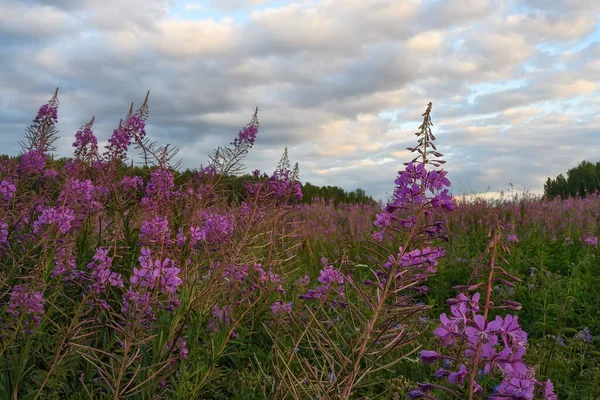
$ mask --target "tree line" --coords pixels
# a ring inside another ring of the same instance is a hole
[[[566,178],[563,174],[559,174],[556,178],[548,178],[544,186],[544,195],[551,199],[558,197],[563,198],[573,197],[577,196],[584,197],[588,194],[600,191],[600,161],[595,164],[587,161],[583,161],[577,166],[566,171]]]

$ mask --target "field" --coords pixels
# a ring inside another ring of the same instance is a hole
[[[0,249],[0,399],[106,398],[113,399],[286,399],[391,398],[600,399],[600,354],[596,335],[600,330],[599,194],[552,201],[525,194],[490,200],[453,198],[431,127],[431,103],[426,110],[416,136],[415,157],[389,186],[393,196],[388,203],[335,204],[319,200],[304,205],[297,171],[284,156],[273,174],[255,172],[241,190],[232,190],[230,177],[242,171],[243,159],[260,135],[257,116],[193,174],[183,177],[172,164],[173,150],[153,144],[146,136],[147,103],[124,117],[105,150],[99,149],[91,121],[77,132],[73,158],[60,161],[52,158],[58,103],[56,96],[40,109],[23,142],[23,155],[0,160]],[[128,151],[142,164],[132,168]]]

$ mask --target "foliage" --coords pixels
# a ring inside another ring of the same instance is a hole
[[[355,194],[300,184],[299,167],[292,167],[286,151],[273,174],[256,171],[242,176],[243,159],[259,138],[257,113],[227,146],[219,146],[205,167],[179,172],[173,158],[177,149],[153,144],[145,127],[149,112],[148,95],[136,112],[132,106],[114,131],[105,150],[99,149],[92,118],[76,132],[73,158],[55,159],[51,152],[57,136],[58,101],[56,94],[38,113],[27,133],[20,157],[0,157],[0,398],[218,399],[395,398],[420,395],[441,398],[450,393],[435,381],[415,392],[418,382],[431,381],[431,370],[418,362],[459,356],[468,372],[451,390],[464,397],[474,394],[476,380],[491,398],[529,398],[505,393],[490,380],[473,378],[479,362],[462,353],[447,355],[451,349],[431,336],[439,314],[449,311],[445,300],[454,297],[453,287],[490,294],[481,305],[489,310],[488,322],[505,315],[496,306],[510,305],[528,339],[523,360],[539,382],[553,381],[559,399],[600,398],[600,351],[596,335],[600,330],[600,286],[597,240],[600,230],[600,196],[546,200],[525,196],[494,203],[478,199],[466,203],[453,199],[431,127],[431,103],[426,109],[413,151],[416,157],[396,176],[393,197],[385,207],[369,200],[361,190]],[[134,149],[142,165],[134,166],[129,154]],[[476,313],[470,316],[469,328],[474,328]],[[549,393],[537,392],[538,398],[552,398]]]
[[[567,171],[567,179],[563,174],[559,174],[555,179],[548,178],[544,186],[544,193],[548,198],[552,199],[558,196],[564,199],[568,197],[580,196],[584,197],[588,194],[600,191],[600,161],[595,164],[583,160],[577,167],[572,168]]]

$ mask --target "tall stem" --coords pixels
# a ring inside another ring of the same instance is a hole
[[[489,272],[488,273],[486,291],[486,297],[484,305],[484,323],[486,326],[490,307],[494,273],[498,249],[498,242],[501,236],[501,229],[499,224],[497,212],[493,209],[492,213],[494,221],[494,227],[492,232],[492,236],[490,250],[490,255],[488,263]],[[482,346],[482,342],[480,341],[477,346],[471,369],[469,385],[469,400],[473,400],[475,387],[474,388],[475,378],[477,373],[481,350]]]

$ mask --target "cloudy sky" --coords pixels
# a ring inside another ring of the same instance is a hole
[[[2,153],[19,154],[18,141],[37,110],[60,87],[58,154],[69,155],[76,129],[96,115],[95,133],[105,142],[132,100],[138,106],[150,89],[149,134],[154,140],[179,146],[183,167],[198,167],[213,147],[227,143],[249,120],[255,106],[259,106],[260,135],[247,163],[249,169],[273,170],[286,145],[293,162],[300,162],[302,180],[352,189],[360,186],[378,198],[392,191],[395,173],[411,155],[404,148],[413,145],[421,113],[428,102],[434,102],[434,130],[456,193],[505,191],[511,182],[516,190],[542,191],[545,178],[561,173],[585,159],[596,162],[600,159],[600,1],[592,0],[208,0],[0,0],[0,146]]]

